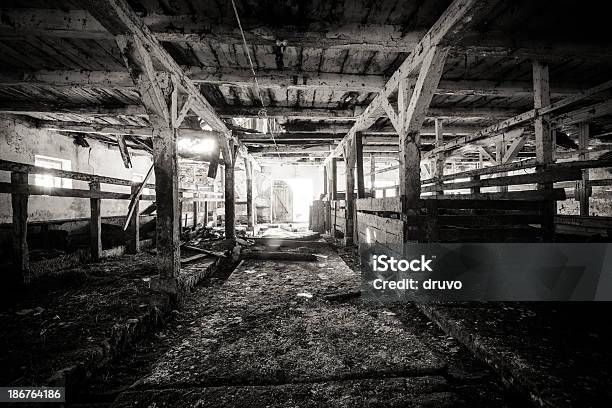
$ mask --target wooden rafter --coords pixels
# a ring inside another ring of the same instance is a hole
[[[568,97],[548,105],[533,109],[476,132],[472,135],[461,137],[425,153],[423,159],[430,158],[434,155],[443,151],[447,152],[453,150],[461,148],[466,145],[474,142],[489,138],[492,136],[500,134],[514,127],[519,126],[544,116],[548,115],[598,94],[612,89],[612,81],[606,81],[606,82],[586,90],[576,95]]]
[[[222,134],[220,141],[225,160],[233,156],[229,150],[228,139],[232,133],[204,97],[196,86],[187,76],[144,23],[133,11],[124,0],[107,0],[105,1],[84,1],[88,9],[92,14],[102,25],[107,30],[116,38],[123,36],[133,36],[135,44],[141,44],[148,54],[159,62],[172,79],[175,86],[192,98],[190,108],[203,120],[214,129]]]
[[[448,42],[448,36],[456,37],[462,27],[474,18],[478,10],[483,4],[476,0],[455,0],[419,42],[412,52],[394,73],[385,85],[383,89],[371,103],[357,120],[340,145],[326,160],[338,155],[342,150],[342,145],[352,138],[355,132],[364,130],[371,126],[377,117],[380,117],[382,101],[398,89],[400,82],[414,73],[422,63],[432,48],[444,41]]]

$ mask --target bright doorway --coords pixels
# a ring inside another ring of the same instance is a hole
[[[290,222],[297,223],[307,223],[309,219],[309,212],[313,197],[313,180],[304,178],[289,178],[291,179],[274,180],[272,186],[271,209],[271,220],[275,223],[286,223]]]

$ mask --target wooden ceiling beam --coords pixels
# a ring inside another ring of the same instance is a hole
[[[268,147],[252,148],[252,154],[255,155],[269,154],[292,155],[314,155],[325,156],[329,154],[330,150],[334,148],[334,145],[308,146],[294,147],[296,146],[286,146],[272,146]],[[373,145],[367,146],[364,146],[364,153],[399,153],[399,145]]]
[[[380,92],[385,83],[385,77],[381,75],[361,75],[311,72],[291,70],[259,70],[257,74],[259,87],[267,88],[304,90],[323,89],[332,91],[359,92]],[[83,87],[88,88],[107,88],[121,90],[135,90],[133,83],[127,72],[121,71],[42,70],[33,72],[0,72],[0,86],[26,86],[31,85],[46,86],[58,89]],[[533,87],[530,81],[453,80],[441,80],[435,94],[453,96],[466,95],[510,97],[511,96],[532,96]],[[249,87],[253,86],[251,70],[244,68],[195,67],[182,66],[187,76],[195,83]],[[582,88],[576,84],[553,84],[552,97],[558,97],[578,93]]]
[[[16,103],[5,106],[0,106],[0,114],[27,115],[47,115],[58,114],[81,115],[91,117],[116,116],[128,116],[149,117],[142,105],[127,105],[114,107],[96,106],[71,107],[57,106],[52,106],[28,103]]]
[[[40,129],[61,132],[107,135],[113,135],[136,136],[142,138],[152,138],[153,128],[148,126],[114,125],[93,124],[59,121],[37,121],[36,127]],[[343,127],[331,128],[332,132],[327,132],[322,128],[316,132],[288,132],[274,134],[274,138],[279,142],[288,141],[309,141],[342,140],[343,134],[342,129],[349,129],[348,125]],[[397,134],[391,126],[369,130],[364,133],[364,144],[370,144],[385,143],[390,140],[398,141]],[[272,142],[272,135],[260,133],[245,133],[235,132],[243,143]],[[445,136],[455,136],[470,135],[480,128],[473,126],[457,127],[449,126],[444,129]],[[216,132],[187,128],[180,128],[180,136],[200,138],[219,136]],[[422,127],[421,136],[425,137],[435,135],[435,129],[430,126]]]
[[[146,111],[140,105],[128,105],[117,107],[102,107],[96,106],[80,107],[46,106],[38,104],[14,105],[0,106],[0,114],[33,115],[72,114],[86,116],[136,116],[147,117]],[[353,109],[308,108],[296,107],[275,107],[266,107],[266,113],[268,117],[277,117],[291,119],[306,120],[313,119],[350,121],[357,120],[360,114],[365,111],[363,107],[357,106]],[[431,107],[426,115],[430,118],[466,118],[495,120],[511,117],[517,113],[517,109],[491,108],[436,107]],[[221,118],[231,118],[238,117],[255,118],[261,116],[262,108],[250,106],[228,105],[216,108],[216,115]]]
[[[361,116],[357,119],[354,125],[334,151],[325,161],[329,161],[332,157],[339,156],[342,152],[345,144],[351,141],[355,133],[369,128],[382,114],[382,100],[387,99],[398,90],[398,86],[409,77],[414,75],[430,52],[434,48],[439,44],[460,39],[464,28],[485,10],[489,10],[496,2],[495,1],[487,2],[476,0],[454,0],[424,36],[411,53],[393,74],[383,89],[372,101]]]
[[[127,39],[129,43],[139,44],[146,54],[148,58],[156,60],[163,68],[163,72],[171,77],[175,92],[181,91],[189,97],[191,110],[204,122],[220,133],[219,141],[225,162],[231,165],[234,155],[230,147],[231,132],[206,99],[195,84],[189,79],[182,69],[143,22],[131,8],[125,0],[106,0],[102,1],[84,0],[83,4],[99,23],[109,32],[120,47]]]

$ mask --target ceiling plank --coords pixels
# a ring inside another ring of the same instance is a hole
[[[401,25],[359,24],[340,25],[321,22],[302,29],[290,26],[270,28],[258,26],[253,28],[245,27],[244,33],[248,44],[270,46],[275,45],[277,39],[286,40],[291,47],[335,48],[368,51],[380,51],[405,52],[412,49],[423,35],[425,30],[414,30],[407,33]],[[71,10],[23,8],[25,9],[0,9],[0,37],[9,38],[17,36],[49,36],[88,39],[112,39],[113,35],[106,31],[102,19],[96,19],[86,10]],[[242,39],[238,27],[221,25],[212,20],[195,15],[179,15],[173,16],[157,14],[143,17],[143,21],[148,27],[158,41],[211,45],[220,44],[242,44]]]

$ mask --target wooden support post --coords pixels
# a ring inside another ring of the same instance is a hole
[[[337,158],[332,158],[331,162],[331,176],[330,180],[331,184],[330,189],[330,194],[331,200],[337,200]]]
[[[225,162],[224,171],[224,176],[225,185],[224,183],[225,195],[225,231],[226,239],[235,240],[235,201],[234,164],[232,158],[224,158]]]
[[[156,265],[160,278],[156,288],[173,296],[180,296],[178,278],[180,271],[180,228],[181,204],[179,199],[178,178],[178,158],[176,145],[179,131],[173,127],[171,111],[176,107],[170,102],[175,86],[170,75],[156,72],[150,53],[143,43],[143,38],[135,35],[120,34],[115,36],[116,41],[129,72],[139,94],[152,126],[153,164],[155,175],[156,205],[157,209],[156,232],[157,260]]]
[[[356,167],[357,189],[357,198],[365,198],[364,170],[363,155],[363,148],[362,133],[358,131],[355,135],[355,153]]]
[[[479,151],[479,160],[477,165],[478,167],[476,168],[483,168],[483,155],[482,151]],[[480,193],[480,188],[479,186],[475,186],[470,188],[470,193],[472,194],[476,194]],[[470,181],[478,181],[480,180],[480,176],[475,176],[470,178]]]
[[[197,200],[193,202],[193,227],[196,228],[198,224],[199,212],[199,203]]]
[[[480,188],[479,186],[475,186],[470,188],[470,193],[472,194],[476,194],[480,193]],[[479,175],[475,175],[477,176],[470,177],[470,181],[472,181],[476,182],[480,180],[480,176]]]
[[[426,205],[428,213],[428,220],[425,226],[424,237],[420,239],[422,239],[426,242],[439,242],[440,238],[438,216],[439,218],[438,204],[437,200],[429,200]]]
[[[552,163],[553,157],[552,132],[548,123],[549,119],[548,115],[536,117],[534,124],[535,129],[536,151],[536,157],[539,163],[544,164]],[[540,109],[551,104],[550,94],[549,73],[548,66],[536,61],[533,64],[534,102],[534,109]]]
[[[255,221],[254,222],[253,199],[253,167],[248,158],[244,158],[244,162],[246,175],[246,191],[247,213],[247,231],[254,231]]]
[[[133,254],[140,252],[139,222],[139,198],[137,197],[134,202],[133,207],[133,211],[131,214],[128,226],[127,233],[127,252]],[[131,190],[132,194],[137,194],[140,192],[139,185],[132,185]]]
[[[204,210],[203,225],[206,226],[207,226],[208,222],[208,213],[209,215],[208,201],[204,201],[203,206]]]
[[[504,141],[502,140],[497,140],[495,146],[496,146],[495,157],[495,161],[497,165],[499,165],[503,164],[503,159],[506,153],[506,145]],[[508,186],[498,186],[497,189],[498,192],[507,192],[508,190]],[[507,175],[508,174],[504,172],[499,174],[499,177],[502,177]]]
[[[345,195],[345,221],[344,244],[345,246],[354,245],[354,230],[355,202],[354,198],[355,182],[355,169],[356,159],[355,140],[353,139],[346,143],[344,151],[345,167],[345,178],[346,182]]]
[[[444,174],[445,156],[445,152],[441,152],[436,155],[435,166],[435,177],[438,178],[442,177]],[[441,118],[435,118],[435,141],[436,147],[441,147],[443,144],[443,123]],[[442,187],[444,182],[438,181],[440,189],[436,191],[436,195],[443,195],[444,191]]]
[[[398,98],[401,121],[401,128],[397,129],[400,141],[399,170],[399,195],[403,216],[418,214],[421,190],[420,167],[421,158],[420,143],[420,130],[443,71],[446,58],[448,52],[448,48],[434,46],[425,55],[412,92],[406,90],[406,94],[411,94],[409,101],[405,98]],[[418,230],[417,226],[405,224],[403,235],[403,243],[408,241],[412,231]],[[401,81],[407,85],[411,81]]]
[[[375,173],[376,169],[375,162],[375,158],[374,154],[370,154],[370,182],[371,196],[375,198],[375,185],[376,175]]]
[[[578,192],[577,197],[580,203],[580,216],[588,216],[590,212],[589,207],[590,187],[588,186],[589,176],[589,170],[585,168],[582,172],[582,179],[579,183],[577,191]],[[589,158],[588,148],[589,144],[590,128],[589,123],[580,123],[578,131],[579,141],[579,160],[588,160]]]
[[[16,271],[21,273],[24,283],[30,282],[31,278],[29,271],[29,257],[27,239],[28,198],[28,194],[20,193],[11,193],[12,213],[12,222],[13,262]],[[27,186],[28,182],[28,177],[27,173],[17,172],[11,172],[11,183],[16,187],[23,185]]]
[[[94,262],[99,262],[102,253],[101,230],[101,199],[91,198],[90,201],[90,246],[91,260]],[[91,192],[100,191],[100,183],[97,181],[91,181],[89,184]]]
[[[331,218],[330,195],[329,197],[330,186],[329,173],[327,164],[323,164],[323,179],[324,187],[323,207],[324,221],[323,232],[331,232],[331,227],[330,222]]]
[[[553,142],[552,131],[549,124],[549,115],[544,115],[536,118],[534,122],[536,149],[536,158],[541,170],[547,165],[553,162]],[[540,109],[549,106],[551,103],[550,95],[549,72],[548,66],[537,61],[533,63],[534,109]],[[554,186],[551,182],[544,184],[538,184],[538,189],[543,191],[550,192],[550,199],[543,208],[542,221],[543,241],[552,241],[554,238],[554,216],[556,212],[556,202],[553,201],[552,191]]]
[[[162,279],[171,280],[177,278],[180,272],[180,222],[181,204],[179,199],[178,182],[178,159],[176,146],[177,130],[167,128],[159,131],[158,135],[153,138],[153,152],[156,190],[157,218],[156,226],[157,258],[157,268]],[[163,289],[173,293],[177,290],[173,285]]]
[[[330,232],[332,237],[336,238],[336,227],[337,205],[337,158],[332,158],[330,162],[330,186],[329,190],[330,200],[330,226],[331,224]]]
[[[325,164],[323,167],[323,195],[326,196],[327,196],[328,192],[328,180],[327,167]]]

